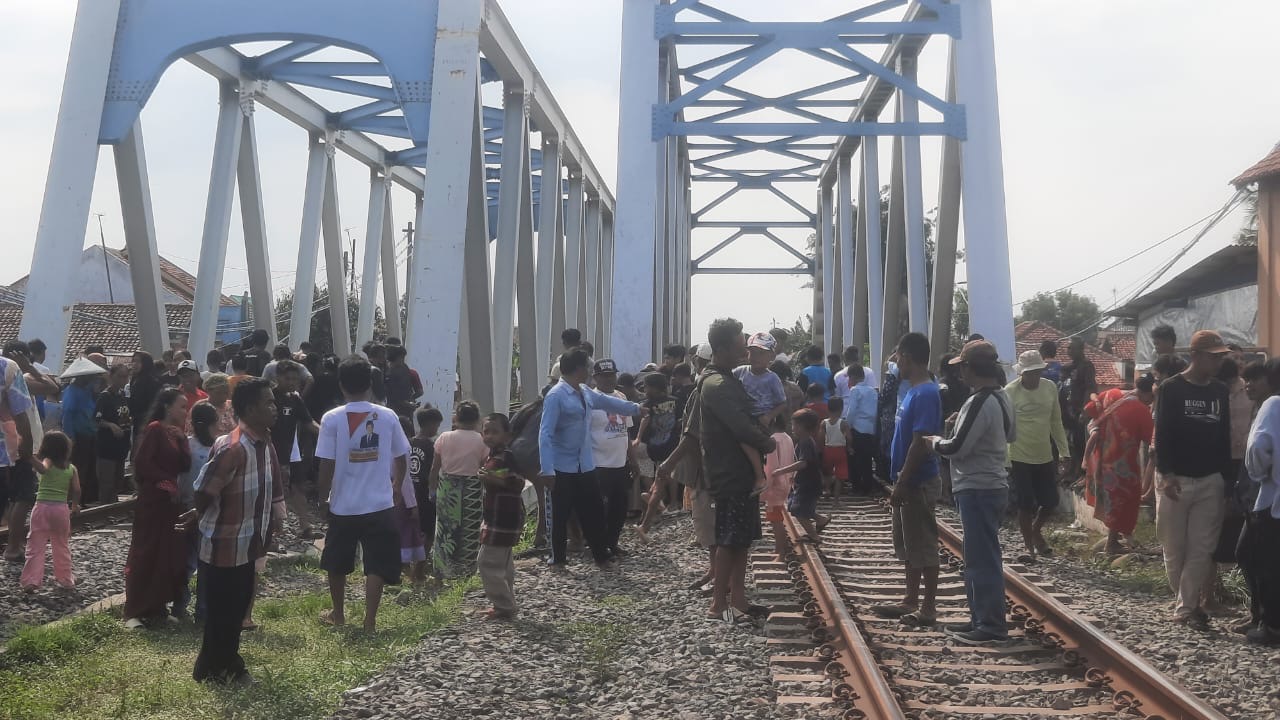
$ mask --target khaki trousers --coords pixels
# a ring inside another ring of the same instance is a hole
[[[518,608],[515,600],[514,589],[515,570],[513,556],[513,548],[482,544],[477,557],[478,570],[486,596],[490,601],[496,611],[506,614],[514,614]]]
[[[1216,569],[1212,556],[1218,542],[1225,509],[1223,477],[1217,473],[1199,478],[1157,473],[1156,530],[1163,549],[1165,566],[1170,587],[1177,596],[1176,616],[1187,618],[1199,607],[1202,588]],[[1180,484],[1180,492],[1177,501],[1168,497],[1162,490],[1171,479]]]

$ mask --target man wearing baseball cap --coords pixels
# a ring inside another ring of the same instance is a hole
[[[1159,384],[1155,417],[1157,486],[1156,530],[1162,545],[1169,583],[1178,598],[1173,621],[1199,629],[1209,628],[1208,616],[1200,606],[1201,589],[1216,570],[1212,557],[1219,538],[1224,509],[1224,477],[1231,463],[1231,448],[1229,394],[1227,387],[1215,378],[1229,349],[1218,332],[1202,330],[1193,334],[1190,344],[1190,365],[1181,373]]]
[[[605,547],[616,558],[620,553],[618,543],[626,518],[634,475],[632,471],[635,463],[628,432],[633,423],[632,418],[594,404],[589,423],[597,477],[605,505]],[[618,372],[616,364],[612,359],[602,359],[595,362],[592,369],[595,387],[591,392],[627,401],[626,395],[617,390]]]
[[[1019,377],[1004,388],[1016,415],[1017,438],[1007,446],[1011,464],[1010,481],[1018,507],[1020,528],[1028,555],[1033,559],[1037,553],[1046,556],[1052,555],[1052,550],[1042,533],[1042,527],[1059,504],[1053,449],[1055,444],[1063,460],[1068,459],[1069,450],[1056,384],[1042,377],[1047,364],[1038,350],[1028,350],[1020,355],[1015,370]]]
[[[778,414],[786,409],[786,395],[780,378],[769,369],[775,357],[776,341],[770,334],[758,332],[752,335],[747,342],[748,364],[735,368],[734,375],[743,385],[752,401],[752,414],[764,427],[769,428],[774,418]]]
[[[179,386],[188,401],[188,408],[193,407],[197,402],[208,399],[208,395],[200,387],[200,372],[195,362],[191,360],[183,360],[178,364],[176,372],[179,380]]]
[[[1002,382],[1003,376],[996,349],[989,341],[971,340],[950,363],[960,365],[963,381],[974,390],[959,411],[953,434],[946,439],[930,438],[933,449],[951,462],[953,494],[964,532],[964,579],[970,612],[970,621],[946,628],[951,637],[966,644],[977,645],[1008,640],[1002,561],[999,530],[1008,500],[1008,474],[1004,466],[1009,444],[1017,441],[1016,420]]]

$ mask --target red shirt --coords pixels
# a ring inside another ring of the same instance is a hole
[[[822,401],[813,401],[806,403],[805,408],[811,410],[818,415],[820,420],[827,420],[830,416],[829,407],[827,403]]]

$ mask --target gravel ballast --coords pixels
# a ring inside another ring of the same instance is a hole
[[[614,571],[599,571],[587,560],[576,559],[566,573],[549,569],[538,560],[517,561],[517,596],[522,610],[514,622],[492,622],[475,614],[487,606],[480,591],[469,595],[462,620],[442,633],[426,637],[416,651],[362,687],[348,692],[335,718],[494,718],[639,720],[644,717],[701,720],[787,717],[791,715],[774,704],[765,635],[762,627],[704,619],[708,601],[687,588],[706,568],[707,552],[689,545],[691,533],[688,517],[675,518],[653,531],[650,545],[632,544],[629,532],[623,539],[629,554]]]
[[[1059,554],[1048,558],[1040,557],[1026,570],[1037,574],[1056,590],[1070,596],[1072,609],[1096,621],[1096,626],[1234,720],[1273,720],[1280,716],[1280,688],[1275,681],[1280,669],[1280,648],[1265,648],[1246,643],[1242,635],[1230,633],[1230,628],[1245,617],[1245,608],[1233,608],[1211,621],[1212,630],[1199,631],[1171,622],[1173,598],[1125,588],[1111,576],[1079,560]],[[1000,534],[1006,563],[1023,553],[1023,540],[1014,520],[1007,520]],[[1074,528],[1045,528],[1046,535],[1057,545],[1068,539],[1085,543],[1087,534]],[[940,511],[941,517],[958,529],[960,521],[952,509]]]

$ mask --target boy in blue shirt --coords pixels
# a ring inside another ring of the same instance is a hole
[[[806,389],[810,386],[817,386],[822,388],[822,398],[824,402],[828,399],[834,386],[834,377],[831,371],[824,363],[824,356],[821,348],[812,345],[805,352],[803,357],[806,365],[801,372],[803,379],[801,383],[802,389]]]

